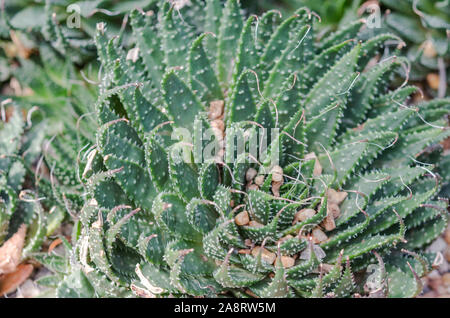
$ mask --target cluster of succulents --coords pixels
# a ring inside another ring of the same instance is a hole
[[[200,26],[181,16],[165,2],[156,13],[144,14],[135,10],[130,16],[135,45],[124,51],[119,38],[105,36],[105,24],[99,24],[96,40],[103,73],[95,110],[99,126],[96,139],[91,142],[82,179],[87,195],[76,224],[77,231],[66,272],[71,272],[56,289],[59,296],[124,296],[132,292],[141,296],[191,296],[342,297],[356,295],[383,296],[413,296],[420,292],[420,276],[429,270],[434,260],[434,255],[418,253],[446,227],[445,203],[435,197],[440,185],[439,177],[417,157],[423,149],[448,137],[442,110],[448,110],[448,100],[424,103],[419,109],[406,106],[404,100],[416,89],[407,85],[389,91],[390,77],[405,62],[400,58],[386,57],[371,67],[366,67],[373,56],[383,51],[386,41],[401,41],[392,34],[379,35],[360,44],[353,41],[364,25],[361,21],[353,23],[319,43],[314,42],[314,15],[304,8],[282,22],[273,10],[257,20],[252,16],[244,21],[237,1],[228,1],[224,9],[218,1],[208,1],[206,23]],[[251,149],[262,150],[260,128],[273,129],[267,158],[252,157]],[[202,157],[206,144],[200,132],[212,129],[218,147],[208,160]],[[194,135],[191,140],[172,140],[184,127]],[[234,139],[235,134],[244,138],[243,152],[239,152]],[[280,156],[277,165],[268,159],[275,153]]]
[[[31,111],[25,120],[23,113],[11,107],[7,107],[8,101],[2,103],[2,121],[0,125],[0,253],[0,295],[11,292],[10,288],[15,288],[15,280],[26,279],[32,270],[33,266],[21,263],[34,252],[39,251],[46,236],[50,235],[59,227],[64,215],[63,211],[54,206],[50,215],[44,213],[42,199],[33,184],[39,177],[36,168],[33,172],[31,168],[39,159],[41,151],[41,142],[44,137],[42,125],[32,126],[31,117]]]
[[[64,58],[46,42],[41,42],[39,49],[39,56],[32,58],[21,56],[19,66],[11,70],[12,80],[3,90],[1,98],[0,147],[0,229],[0,256],[9,270],[0,271],[0,294],[10,292],[12,287],[28,277],[33,270],[30,259],[36,259],[35,255],[44,245],[48,246],[50,237],[54,237],[61,232],[61,224],[67,220],[71,209],[82,203],[80,188],[71,177],[75,175],[72,170],[79,150],[84,139],[93,135],[89,118],[78,120],[89,112],[89,106],[95,93],[76,71],[75,65]]]
[[[395,1],[385,0],[381,0],[381,4],[388,8],[391,11],[384,17],[385,26],[400,36],[406,43],[406,55],[412,63],[411,73],[410,74],[411,80],[417,81],[426,79],[432,95],[442,97],[450,95],[449,89],[448,74],[450,70],[450,48],[449,44],[450,30],[450,9],[448,5],[445,1],[433,1],[427,0],[423,1],[411,0]]]
[[[23,41],[29,55],[33,49],[39,49],[40,43],[44,40],[50,43],[58,52],[71,58],[72,63],[82,64],[96,56],[95,46],[92,39],[95,34],[95,24],[101,21],[107,21],[110,26],[112,32],[117,33],[121,31],[123,18],[129,10],[137,8],[146,9],[152,6],[156,0],[126,1],[120,2],[108,0],[78,2],[69,0],[57,1],[46,0],[36,1],[27,0],[7,1],[2,0],[2,21],[0,25],[0,38],[6,40]],[[16,39],[10,39],[12,31]]]
[[[169,296],[240,297],[415,297],[422,291],[421,279],[439,260],[439,256],[424,250],[448,225],[448,203],[437,195],[448,178],[448,159],[436,145],[450,137],[446,115],[450,112],[450,99],[434,99],[412,107],[409,98],[418,88],[393,81],[396,73],[407,65],[407,59],[398,56],[402,39],[390,32],[370,34],[363,20],[356,20],[323,37],[318,31],[320,18],[304,6],[285,18],[275,10],[246,18],[237,0],[185,1],[160,1],[150,10],[129,11],[130,32],[110,32],[108,23],[97,23],[94,41],[100,64],[93,72],[96,79],[80,78],[74,66],[53,46],[41,45],[40,64],[24,60],[18,71],[33,77],[18,76],[19,82],[33,93],[12,99],[29,110],[35,104],[62,123],[58,129],[42,129],[44,137],[29,139],[38,144],[42,164],[48,171],[33,190],[33,198],[25,197],[26,204],[39,207],[39,219],[54,206],[71,214],[73,225],[71,242],[60,236],[66,253],[35,253],[44,236],[35,241],[30,255],[53,273],[38,280],[41,285],[52,288],[58,297],[165,297]],[[14,210],[12,197],[22,190],[23,180],[15,177],[13,161],[33,172],[36,161],[22,163],[29,154],[18,144],[4,146],[8,165],[0,188],[7,221]],[[18,114],[9,119],[5,133],[23,136],[23,129],[13,129],[15,121],[26,124]],[[96,94],[88,82],[97,86]],[[46,226],[34,226],[42,231]]]
[[[388,32],[392,32],[402,38],[405,42],[405,46],[402,52],[411,62],[411,70],[407,72],[401,70],[400,74],[404,77],[408,76],[410,80],[423,83],[427,93],[432,96],[444,97],[449,95],[449,87],[448,77],[450,61],[449,33],[450,27],[450,10],[447,1],[423,0],[376,0],[364,1],[360,0],[322,1],[311,1],[307,0],[285,1],[275,1],[283,13],[293,12],[298,6],[306,6],[322,17],[321,29],[325,32],[347,24],[353,19],[375,15],[370,19],[378,19],[376,27],[371,32],[371,36]],[[257,11],[267,7],[271,5],[271,1],[256,1],[251,3],[250,8]]]

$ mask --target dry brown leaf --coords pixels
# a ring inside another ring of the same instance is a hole
[[[144,298],[155,298],[155,296],[145,289],[137,286],[133,284],[131,284],[130,287],[133,292],[139,297]]]
[[[20,263],[22,251],[25,239],[26,231],[26,227],[23,223],[17,232],[3,244],[0,248],[0,274],[6,274],[14,272],[16,268]]]
[[[252,290],[247,289],[246,288],[245,293],[253,298],[259,298],[259,296],[258,296],[251,291]]]
[[[30,264],[21,264],[17,266],[15,271],[4,275],[0,276],[0,296],[3,296],[15,291],[31,274],[33,270],[33,266]]]
[[[33,51],[32,49],[25,46],[15,32],[11,30],[10,33],[11,40],[12,40],[14,44],[16,49],[15,51],[18,55],[24,59],[28,59],[32,53]]]
[[[53,241],[52,242],[49,246],[48,249],[48,254],[52,254],[51,253],[56,247],[62,243],[62,240],[59,238],[58,238]]]

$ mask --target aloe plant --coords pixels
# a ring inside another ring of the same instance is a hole
[[[64,217],[64,212],[57,206],[53,206],[51,215],[44,211],[43,201],[47,203],[52,201],[44,197],[45,191],[35,186],[39,177],[39,159],[41,151],[41,145],[45,135],[44,123],[33,125],[31,121],[32,112],[29,113],[27,120],[23,118],[22,112],[11,106],[6,112],[2,104],[2,121],[0,125],[0,233],[0,250],[8,241],[24,224],[26,228],[26,238],[23,249],[19,249],[20,260],[8,254],[8,250],[2,251],[8,255],[2,254],[2,267],[9,262],[13,263],[29,257],[34,252],[39,251],[45,237],[54,233],[59,227]]]
[[[107,0],[101,0],[83,2],[66,0],[59,1],[44,0],[40,1],[21,0],[17,1],[6,1],[2,6],[3,13],[0,25],[0,38],[9,39],[9,29],[22,34],[33,47],[39,48],[43,40],[48,41],[58,53],[71,57],[73,63],[81,65],[95,57],[96,51],[92,39],[95,34],[95,24],[101,21],[108,21],[112,32],[119,32],[126,12],[134,8],[149,9],[153,4],[155,0],[125,1],[119,2]]]
[[[282,14],[287,15],[292,14],[298,8],[304,6],[317,13],[322,19],[320,27],[325,27],[335,29],[337,25],[343,25],[342,22],[348,18],[356,19],[357,15],[356,11],[363,2],[362,0],[356,0],[320,1],[320,2],[312,0],[278,0],[274,1],[268,0],[245,0],[241,3],[252,12],[262,12],[273,9],[279,10]]]
[[[0,270],[2,274],[11,272],[18,263],[32,258],[39,260],[40,254],[36,255],[51,237],[61,232],[61,226],[68,221],[71,211],[78,208],[77,204],[82,204],[82,187],[72,182],[73,172],[67,172],[67,167],[72,167],[77,160],[78,151],[85,139],[93,136],[88,117],[93,91],[77,72],[75,67],[69,60],[64,58],[47,43],[43,42],[40,46],[40,56],[32,59],[20,58],[20,66],[11,70],[20,90],[27,93],[0,95],[1,107],[0,140],[0,252],[2,260]],[[6,272],[2,271],[4,266],[8,267]]]
[[[44,195],[49,201],[42,202],[48,207],[57,204],[65,210],[67,209],[67,202],[73,202],[76,207],[76,202],[82,202],[77,191],[81,188],[74,172],[67,172],[77,161],[78,152],[84,145],[86,140],[92,139],[95,131],[93,118],[89,116],[95,99],[95,91],[92,84],[95,77],[97,70],[88,66],[80,72],[69,59],[63,57],[46,43],[41,43],[39,59],[20,59],[20,66],[12,71],[22,90],[28,93],[20,95],[9,94],[0,96],[3,101],[10,100],[12,104],[33,115],[33,126],[40,127],[39,139],[35,140],[37,151],[41,152],[41,168],[48,170],[48,174],[41,174],[38,186],[43,186]],[[36,161],[27,161],[26,168],[30,170],[36,168]],[[55,187],[56,182],[61,186]],[[60,174],[60,170],[65,172]]]
[[[424,252],[424,248],[445,229],[447,224],[446,203],[435,198],[440,186],[440,177],[432,170],[440,158],[426,157],[431,161],[424,164],[421,154],[425,148],[450,136],[443,117],[449,109],[449,99],[423,103],[419,108],[408,106],[407,97],[417,89],[406,84],[390,91],[390,78],[405,62],[404,58],[384,56],[376,65],[367,65],[374,55],[384,53],[385,42],[400,41],[396,35],[382,34],[359,43],[354,41],[364,23],[358,20],[315,44],[316,17],[303,7],[283,21],[275,10],[244,20],[237,0],[228,0],[223,8],[220,1],[207,0],[204,16],[183,15],[167,2],[160,2],[158,11],[146,13],[134,11],[130,14],[133,44],[130,48],[121,47],[121,37],[107,37],[106,24],[98,23],[95,41],[103,71],[95,109],[98,125],[96,139],[85,143],[83,168],[76,173],[84,188],[84,204],[75,219],[73,246],[66,242],[67,255],[40,258],[56,274],[43,279],[61,297],[121,297],[135,295],[146,297],[183,296],[298,297],[413,297],[422,291],[420,277],[430,270],[435,256]],[[212,137],[214,146],[210,157],[206,151]],[[240,149],[231,136],[245,141]],[[73,166],[59,171],[73,174]],[[264,148],[266,138],[272,142]]]
[[[411,80],[427,80],[432,95],[441,97],[448,96],[449,92],[448,76],[450,59],[450,50],[448,41],[450,26],[450,22],[449,18],[450,10],[445,2],[433,1],[422,1],[412,0],[394,1],[382,0],[381,3],[393,12],[386,15],[384,25],[391,30],[403,38],[407,42],[406,55],[412,62]]]
[[[405,42],[405,46],[402,52],[411,62],[411,70],[408,74],[410,80],[426,82],[428,95],[443,97],[448,95],[448,86],[449,58],[448,34],[450,27],[448,4],[444,1],[422,0],[397,0],[363,1],[359,0],[325,1],[310,1],[306,0],[288,1],[250,1],[249,7],[253,10],[257,10],[278,7],[285,13],[293,12],[297,6],[303,5],[307,6],[322,17],[321,29],[325,31],[347,24],[349,20],[359,17],[366,17],[371,13],[375,13],[379,22],[375,28],[369,31],[373,34],[391,32],[401,37]],[[406,73],[402,71],[404,78]]]

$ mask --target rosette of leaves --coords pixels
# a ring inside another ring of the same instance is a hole
[[[401,58],[384,56],[376,65],[367,65],[374,55],[384,53],[385,42],[400,41],[395,35],[383,34],[359,43],[355,41],[363,22],[354,22],[318,43],[314,42],[315,16],[303,7],[283,21],[275,10],[244,20],[237,0],[228,0],[223,8],[219,1],[209,0],[206,6],[203,24],[180,14],[168,3],[161,1],[158,12],[144,13],[135,11],[130,14],[134,45],[125,51],[118,37],[107,37],[105,24],[99,24],[96,41],[103,74],[95,109],[99,126],[96,139],[87,153],[82,181],[86,191],[85,204],[76,217],[75,238],[63,271],[55,271],[54,281],[70,272],[56,287],[59,297],[120,297],[132,293],[145,297],[183,296],[290,297],[338,297],[365,296],[413,297],[422,291],[420,279],[433,265],[434,255],[424,253],[424,248],[443,231],[447,224],[446,203],[435,198],[441,182],[432,165],[440,161],[438,156],[425,163],[421,155],[423,149],[449,136],[443,117],[449,106],[449,100],[430,101],[417,108],[408,107],[406,100],[417,89],[404,85],[390,91],[391,76],[405,61]],[[210,138],[202,134],[212,128],[215,145],[212,158],[204,157]],[[263,148],[262,128],[269,128],[270,145]],[[245,144],[239,153],[233,136],[241,134]],[[252,156],[254,148],[267,157]],[[178,137],[189,131],[191,139]],[[278,163],[268,159],[279,157]]]

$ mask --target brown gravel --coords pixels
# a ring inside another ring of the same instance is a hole
[[[424,289],[420,297],[427,298],[450,298],[450,223],[445,233],[439,238],[430,246],[429,250],[436,252],[441,252],[444,256],[444,260],[442,264],[438,268],[434,270],[426,277],[422,279],[424,283]]]

